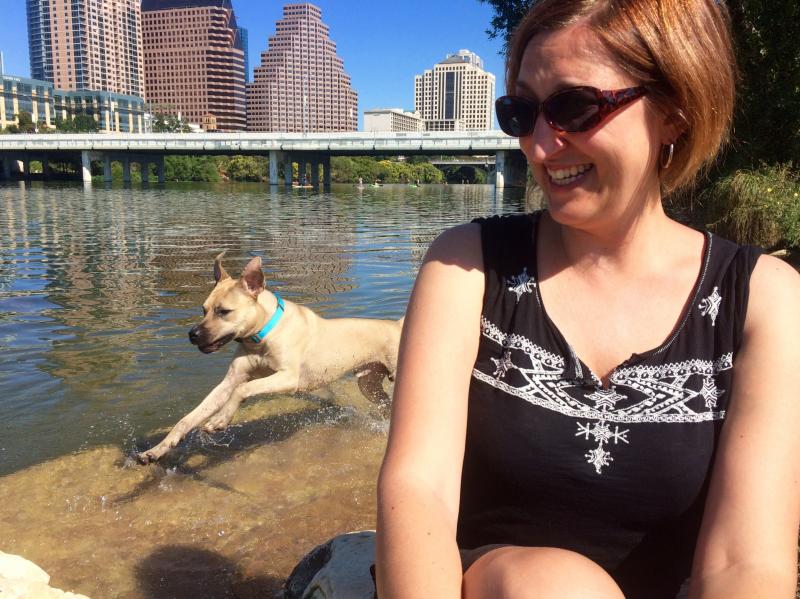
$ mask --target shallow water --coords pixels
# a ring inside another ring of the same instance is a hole
[[[234,275],[252,255],[261,255],[269,286],[288,299],[309,306],[323,316],[399,317],[403,314],[416,270],[428,244],[442,229],[480,215],[522,210],[521,192],[512,189],[498,195],[490,186],[390,186],[359,191],[350,186],[334,187],[332,194],[269,190],[261,185],[183,186],[126,189],[15,183],[0,186],[0,457],[0,550],[30,558],[51,574],[51,585],[98,597],[272,597],[299,558],[317,544],[343,531],[374,527],[374,481],[385,444],[387,422],[360,396],[353,378],[345,378],[313,395],[259,399],[244,406],[228,431],[213,436],[194,434],[159,466],[139,467],[126,458],[133,449],[152,445],[221,379],[234,348],[208,356],[200,354],[185,338],[212,286],[212,256],[226,248],[226,268]]]

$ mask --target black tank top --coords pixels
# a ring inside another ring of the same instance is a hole
[[[682,582],[689,576],[714,456],[730,394],[735,357],[741,341],[751,273],[760,252],[706,233],[703,265],[682,320],[662,346],[630,358],[612,372],[607,390],[576,354],[547,315],[538,292],[535,232],[541,213],[481,219],[485,281],[479,349],[470,387],[467,431],[458,526],[459,547],[470,548],[497,543],[565,548],[581,553],[607,569],[629,599],[674,598]]]

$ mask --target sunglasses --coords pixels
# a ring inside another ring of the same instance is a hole
[[[559,132],[575,133],[588,131],[597,126],[620,108],[647,94],[647,89],[642,86],[613,90],[601,90],[588,86],[577,86],[555,92],[540,103],[530,99],[518,96],[504,96],[497,99],[495,105],[499,125],[506,134],[515,137],[522,137],[532,134],[540,111],[544,116],[546,121],[550,127]]]

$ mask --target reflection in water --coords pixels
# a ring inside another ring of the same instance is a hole
[[[143,468],[126,464],[125,452],[152,444],[223,376],[233,348],[205,357],[187,342],[186,331],[199,317],[201,303],[212,287],[212,257],[225,248],[228,272],[237,273],[251,255],[261,255],[269,285],[289,299],[308,305],[324,316],[400,317],[404,310],[415,272],[430,241],[444,228],[487,213],[520,211],[521,195],[495,197],[493,188],[481,186],[386,187],[359,191],[342,185],[330,195],[267,190],[262,186],[171,186],[166,189],[97,189],[24,183],[0,186],[0,401],[0,526],[1,550],[22,555],[42,565],[52,576],[52,585],[97,597],[270,596],[298,559],[314,545],[342,531],[374,526],[374,478],[384,445],[386,427],[348,378],[312,396],[257,401],[245,406],[230,430],[215,436],[195,434],[162,466]]]

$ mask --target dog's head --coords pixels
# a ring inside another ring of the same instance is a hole
[[[260,257],[253,257],[243,270],[239,279],[231,278],[222,265],[223,252],[216,257],[214,267],[215,287],[203,304],[204,319],[189,331],[189,340],[204,353],[212,353],[230,341],[253,334],[263,316],[263,310],[257,302],[257,297],[264,289],[264,281]]]

